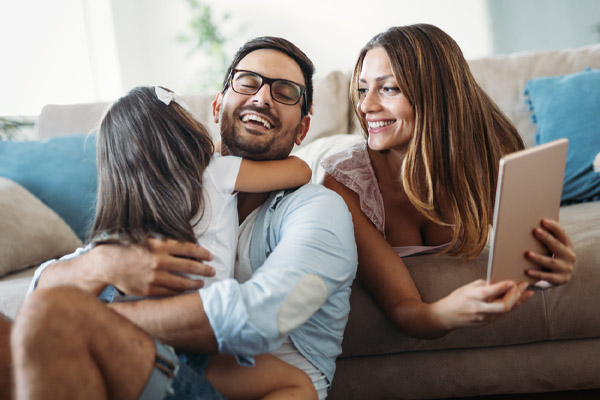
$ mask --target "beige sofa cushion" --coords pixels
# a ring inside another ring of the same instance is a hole
[[[82,244],[69,227],[58,215],[20,185],[6,178],[0,177],[0,276],[38,264],[46,260],[58,257],[71,252]]]
[[[16,316],[19,306],[25,297],[32,278],[37,267],[32,267],[19,272],[12,273],[0,278],[0,313],[10,318],[14,318]]]
[[[536,295],[522,306],[503,318],[483,327],[456,330],[438,340],[420,340],[405,336],[393,327],[360,284],[355,283],[351,296],[351,311],[344,339],[342,357],[359,356],[416,351],[499,346],[532,343],[550,340],[589,338],[600,337],[600,298],[597,294],[600,283],[600,248],[597,241],[600,236],[600,201],[561,207],[560,214],[561,223],[575,244],[575,251],[578,257],[570,284],[543,290],[536,289]],[[487,248],[476,260],[467,263],[460,258],[447,255],[441,256],[431,255],[403,258],[425,303],[435,301],[449,294],[452,290],[476,279],[485,279],[488,255]]]
[[[301,146],[305,146],[319,138],[330,136],[336,134],[349,134],[349,80],[348,75],[338,71],[335,71],[330,73],[322,79],[315,82],[313,101],[313,111],[310,128],[308,133]]]

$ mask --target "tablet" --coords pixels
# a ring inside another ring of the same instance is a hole
[[[545,144],[506,155],[500,161],[495,203],[487,273],[487,282],[496,282],[507,279],[517,282],[526,281],[532,284],[537,281],[526,275],[524,270],[540,267],[525,258],[524,253],[529,250],[544,254],[548,251],[533,235],[534,228],[539,226],[543,218],[558,220],[568,144],[568,139],[560,139]]]

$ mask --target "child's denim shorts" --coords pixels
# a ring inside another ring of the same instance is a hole
[[[189,353],[176,353],[173,348],[160,342],[155,339],[156,355],[154,368],[139,398],[141,400],[164,400],[213,399],[222,400],[226,398],[215,390],[211,383],[206,380],[205,372],[210,356],[206,355]]]

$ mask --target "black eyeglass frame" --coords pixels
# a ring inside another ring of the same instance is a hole
[[[302,107],[304,115],[308,115],[308,106],[306,92],[306,87],[296,82],[290,80],[277,78],[276,79],[270,78],[265,77],[260,74],[253,71],[246,70],[240,69],[232,69],[227,80],[227,84],[224,88],[223,92],[226,92],[227,87],[231,87],[234,92],[239,94],[251,96],[259,92],[266,82],[269,86],[270,94],[273,100],[281,104],[293,106],[299,103],[301,98],[304,98],[303,106]],[[279,100],[274,97],[272,92],[273,88],[273,82],[281,81],[290,83],[296,85],[300,88],[300,95],[297,100],[293,103],[285,103]],[[258,76],[262,80],[260,85],[254,93],[243,93],[239,92],[233,88],[233,79],[236,73],[243,72],[252,74]]]

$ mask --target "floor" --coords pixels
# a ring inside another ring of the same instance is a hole
[[[595,389],[593,390],[572,391],[543,393],[523,394],[495,395],[485,396],[469,397],[468,400],[596,400],[600,399],[600,389]]]

